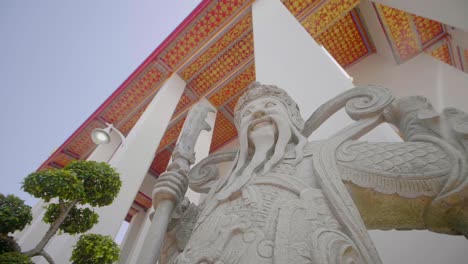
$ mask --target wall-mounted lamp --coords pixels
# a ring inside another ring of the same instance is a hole
[[[94,129],[91,133],[91,137],[93,142],[98,145],[103,144],[107,144],[111,141],[110,132],[113,130],[118,133],[121,138],[122,145],[125,139],[124,135],[117,129],[113,126],[113,124],[106,123],[107,127],[103,129],[104,128],[98,128]]]

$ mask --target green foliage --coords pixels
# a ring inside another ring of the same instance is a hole
[[[15,242],[13,237],[0,234],[0,254],[11,252],[17,252],[21,251],[21,250],[18,244]]]
[[[31,208],[30,206],[24,204],[24,201],[17,197],[13,195],[9,195],[5,196],[2,194],[0,194],[0,233],[5,235],[9,233],[14,231],[23,229],[26,225],[30,223],[32,219]]]
[[[32,259],[28,256],[19,252],[8,252],[10,253],[1,254],[0,257],[0,264],[35,264],[30,260]]]
[[[85,198],[81,203],[88,203],[93,206],[102,206],[109,205],[117,195],[121,186],[121,181],[118,173],[106,163],[102,162],[101,163],[93,161],[74,161],[65,167],[65,169],[70,170],[76,173],[77,177],[83,181],[84,188],[85,194],[86,192]]]
[[[32,173],[25,178],[22,187],[22,189],[37,198],[41,198],[48,203],[52,198],[58,198],[63,200],[70,201],[83,198],[84,194],[84,188],[82,182],[73,171],[64,169],[49,169]]]
[[[22,189],[37,198],[40,198],[48,202],[53,198],[58,198],[64,201],[72,201],[77,200],[82,204],[89,204],[93,206],[102,206],[109,205],[117,195],[121,186],[121,181],[118,173],[106,163],[102,162],[100,163],[93,161],[73,161],[63,169],[50,169],[32,173],[25,178],[22,187]]]
[[[114,242],[110,236],[106,236],[95,234],[89,234],[85,235],[82,235],[79,240],[75,246],[71,256],[70,261],[75,264],[92,264],[96,263],[105,264],[110,264],[118,261],[120,252],[119,246]]]
[[[99,216],[95,212],[88,208],[81,208],[73,207],[59,228],[61,230],[72,235],[85,232],[92,228],[98,221]],[[43,219],[47,223],[52,224],[59,216],[61,212],[59,204],[49,204],[49,205]]]

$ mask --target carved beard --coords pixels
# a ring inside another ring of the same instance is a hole
[[[263,174],[267,173],[277,164],[282,160],[287,150],[294,148],[296,156],[294,164],[298,164],[303,158],[303,150],[307,142],[307,140],[297,129],[292,123],[289,118],[282,115],[274,114],[270,114],[269,116],[273,121],[273,125],[276,131],[276,138],[272,140],[271,146],[262,146],[266,149],[261,150],[263,155],[259,158],[256,152],[260,149],[255,145],[262,144],[269,144],[267,139],[257,141],[254,137],[249,139],[249,133],[253,133],[251,129],[253,121],[248,124],[241,127],[239,133],[240,148],[234,163],[235,164],[230,175],[228,182],[217,195],[217,200],[224,200],[229,198],[233,194],[238,191],[252,178],[252,174],[260,172]]]

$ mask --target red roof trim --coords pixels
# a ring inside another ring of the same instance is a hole
[[[81,132],[83,131],[85,127],[103,111],[113,100],[115,98],[139,75],[166,47],[196,18],[199,14],[205,10],[205,8],[213,1],[207,0],[203,0],[183,21],[149,56],[112,94],[99,108],[95,110],[87,120],[65,141],[39,168],[45,167],[46,165],[50,163],[52,159],[56,154],[61,152],[65,147],[68,144]]]

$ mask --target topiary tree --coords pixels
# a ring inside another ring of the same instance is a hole
[[[19,252],[9,252],[0,255],[0,263],[5,264],[34,264],[29,256],[26,255]]]
[[[75,246],[71,256],[70,260],[74,264],[92,264],[96,263],[105,264],[110,264],[115,262],[119,260],[120,249],[118,245],[114,242],[110,236],[106,236],[95,234],[88,234],[86,235],[82,235],[79,240]]]
[[[0,233],[6,236],[11,232],[18,230],[21,230],[32,221],[31,207],[25,204],[23,200],[14,195],[9,195],[5,196],[2,194],[0,194]]]
[[[118,173],[106,163],[102,162],[88,161],[74,161],[62,169],[52,169],[40,171],[32,173],[25,178],[22,187],[23,190],[29,193],[36,198],[40,198],[49,203],[53,199],[58,202],[53,202],[48,205],[43,221],[49,223],[50,227],[44,236],[34,249],[23,253],[31,257],[39,255],[44,256],[50,263],[54,263],[52,259],[43,249],[59,229],[65,233],[74,234],[85,232],[98,222],[98,215],[92,210],[88,208],[77,208],[76,205],[90,205],[96,207],[108,205],[112,202],[119,192],[121,185],[121,181]]]
[[[16,253],[12,255],[10,254],[4,257],[0,257],[0,263],[33,263],[31,262],[21,262],[25,259],[31,259],[26,256],[21,257],[20,248],[12,236],[9,236],[8,234],[22,229],[32,221],[31,207],[25,204],[23,200],[14,195],[6,195],[0,194],[0,255],[7,253]],[[9,260],[12,259],[17,259],[17,262],[7,261],[3,261],[5,258]]]

